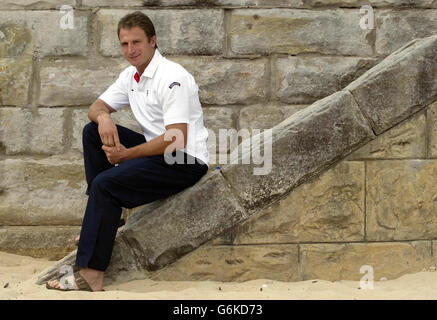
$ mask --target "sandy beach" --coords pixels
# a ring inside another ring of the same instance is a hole
[[[316,279],[298,282],[284,282],[261,279],[238,283],[234,282],[198,281],[154,281],[147,279],[137,280],[105,286],[105,292],[61,292],[54,290],[47,290],[44,285],[36,285],[35,281],[38,274],[55,262],[46,260],[0,252],[0,300],[41,299],[46,300],[73,299],[90,300],[99,299],[122,300],[152,300],[156,299],[175,300],[227,300],[242,299],[255,300],[259,299],[300,300],[314,299],[321,300],[345,299],[349,300],[356,299],[360,300],[375,299],[406,299],[410,300],[423,299],[437,299],[437,272],[422,272],[406,275],[394,280],[375,281],[373,289],[361,289],[359,281],[329,281]]]

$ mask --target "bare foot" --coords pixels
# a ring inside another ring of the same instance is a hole
[[[80,270],[80,274],[87,283],[89,284],[93,291],[101,291],[103,288],[104,271],[101,271],[89,268],[85,268]]]

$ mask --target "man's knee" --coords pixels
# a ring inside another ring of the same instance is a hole
[[[92,193],[93,191],[99,191],[97,192],[108,191],[110,188],[112,179],[105,174],[105,172],[101,172],[103,173],[98,174],[93,180],[90,188]]]

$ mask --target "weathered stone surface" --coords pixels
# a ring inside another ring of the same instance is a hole
[[[436,6],[435,1],[433,0],[370,0],[310,0],[305,3],[313,7],[326,6],[332,6],[351,7],[360,8],[364,5],[370,5],[373,7],[406,7],[410,8],[414,7],[427,8],[431,8]]]
[[[427,127],[429,139],[428,153],[430,157],[437,158],[437,101],[430,105],[427,111],[427,120],[428,122]]]
[[[155,27],[158,47],[161,53],[166,54],[221,54],[223,49],[224,37],[224,28],[223,24],[224,16],[223,10],[219,9],[211,9],[207,10],[199,9],[187,9],[183,11],[171,9],[165,10],[140,10],[144,13],[151,19]],[[96,16],[97,30],[100,30],[100,43],[99,45],[100,53],[105,56],[122,56],[122,52],[117,34],[117,29],[118,21],[126,14],[133,12],[133,10],[125,10],[101,9]],[[190,21],[189,25],[185,21]]]
[[[228,129],[235,128],[234,119],[234,112],[232,107],[221,106],[219,107],[209,107],[203,108],[204,122],[205,127],[213,131],[218,135],[220,129]]]
[[[231,245],[232,243],[233,234],[234,230],[234,227],[232,227],[227,230],[226,230],[221,234],[215,238],[214,238],[206,243],[205,242],[206,247],[208,245],[214,246],[225,245]]]
[[[432,260],[434,264],[434,266],[437,266],[437,242],[436,240],[432,240],[432,254],[433,252]],[[435,269],[434,270],[435,272]]]
[[[359,25],[360,16],[358,10],[347,10],[341,9],[317,11],[313,10],[273,9],[240,9],[232,11],[230,21],[229,34],[230,48],[231,52],[237,54],[266,54],[273,53],[296,54],[308,52],[316,52],[326,54],[353,55],[363,56],[372,54],[372,43],[371,36],[372,30],[362,30]]]
[[[304,184],[293,190],[291,194],[268,207],[242,224],[236,227],[234,244],[238,244],[314,242],[357,241],[364,239],[364,213],[365,207],[364,164],[360,162],[342,162],[329,170],[313,181]]]
[[[249,129],[247,130],[257,129],[262,130],[271,128],[278,124],[295,113],[308,106],[306,105],[286,105],[282,106],[274,103],[268,103],[266,104],[262,104],[245,107],[240,110],[239,121],[239,129]]]
[[[387,55],[398,49],[412,40],[418,38],[422,38],[430,36],[436,33],[437,27],[437,10],[403,10],[399,11],[387,10],[376,10],[375,24],[377,27],[375,47],[378,54]]]
[[[203,104],[220,105],[245,104],[257,103],[267,99],[267,95],[269,91],[269,81],[267,67],[268,59],[257,59],[253,60],[243,59],[225,59],[217,57],[202,57],[170,57],[169,59],[179,63],[191,73],[195,79],[199,87],[199,92],[200,100]]]
[[[219,3],[224,1],[213,1],[209,0],[204,2],[205,1],[193,0],[82,0],[82,5],[89,7],[102,7],[115,6],[134,7],[155,6],[159,7],[168,6],[184,6],[188,5],[205,6],[211,6],[215,4],[215,2]]]
[[[349,57],[293,57],[279,58],[276,63],[276,67],[278,75],[278,81],[276,91],[276,95],[281,102],[298,104],[303,103],[312,103],[337,91],[342,89],[377,63],[377,59]]]
[[[238,195],[246,208],[254,209],[268,203],[283,194],[302,181],[317,174],[352,151],[373,138],[373,134],[349,92],[342,91],[334,94],[313,104],[298,112],[272,129],[272,143],[271,168],[266,167],[266,160],[262,167],[253,163],[242,165],[252,155],[248,152],[240,156],[236,164],[230,164],[223,167],[222,171],[226,179]],[[264,150],[264,146],[260,147],[259,134],[251,139],[251,148]],[[255,176],[254,169],[262,170]]]
[[[66,11],[63,15],[61,11],[43,10],[36,10],[24,11],[0,11],[0,30],[8,38],[7,42],[13,43],[17,41],[21,47],[23,43],[27,43],[25,53],[37,56],[56,55],[87,55],[88,51],[88,33],[87,29],[88,19],[88,12],[82,11],[72,11],[73,17],[72,23],[73,29],[69,28],[68,21],[62,17],[71,14]]]
[[[156,210],[145,209],[137,212],[128,220],[129,222],[121,233],[121,237],[129,244],[141,266],[146,269],[151,270],[162,267],[194,249],[203,243],[217,236],[248,216],[231,193],[225,181],[219,172],[213,172],[204,177],[195,185],[168,199]],[[143,230],[149,230],[146,234]]]
[[[306,244],[300,245],[300,257],[302,280],[317,279],[321,279],[333,281],[340,280],[361,280],[364,276],[369,277],[370,275],[367,269],[364,273],[360,273],[361,266],[371,266],[373,270],[374,281],[379,280],[384,277],[388,279],[394,279],[408,273],[414,273],[422,271],[423,268],[431,263],[431,241],[414,241],[410,242],[378,243],[323,244]]]
[[[63,1],[55,0],[42,0],[44,1],[36,0],[3,0],[0,4],[0,9],[60,9],[62,6],[67,5],[74,7],[76,6],[76,0],[61,0]]]
[[[351,92],[355,100],[364,114],[370,121],[374,131],[379,134],[390,128],[430,103],[437,99],[437,64],[435,58],[437,54],[437,35],[428,38],[415,40],[406,45],[389,56],[376,66],[368,71],[345,88]]]
[[[65,106],[78,105],[91,105],[118,77],[121,71],[130,65],[127,61],[120,59],[106,59],[96,61],[65,59],[51,59],[43,61],[40,68],[40,92],[38,104],[46,106],[57,106],[61,105]]]
[[[204,120],[204,124],[208,131],[208,136],[207,145],[210,156],[210,164],[217,164],[216,159],[220,158],[216,154],[220,152],[220,130],[228,130],[235,129],[234,118],[234,112],[232,107],[209,107],[203,108]],[[230,143],[227,142],[226,146],[222,147],[223,151],[227,154],[229,150]]]
[[[64,152],[64,108],[55,109],[43,108],[38,109],[22,108],[0,108],[0,143],[4,146],[6,155],[10,155],[24,153],[44,154],[45,155],[60,154]]]
[[[280,281],[296,281],[300,280],[298,260],[298,245],[275,245],[253,246],[210,246],[204,245],[196,250],[181,258],[181,259],[161,270],[156,271],[151,277],[153,280],[176,281],[222,281],[226,282],[231,281],[247,281],[257,279],[272,279]]]
[[[0,25],[0,56],[3,61],[0,65],[6,64],[3,58],[10,57],[18,57],[26,54],[31,55],[32,54],[31,45],[32,37],[31,32],[26,25],[9,24],[2,22]]]
[[[150,6],[185,6],[189,5],[204,6],[246,7],[275,7],[304,8],[330,6],[339,6],[344,7],[359,8],[363,5],[371,5],[374,7],[412,7],[431,8],[437,6],[433,0],[416,0],[412,2],[411,0],[304,0],[218,0],[210,0],[206,1],[192,0],[119,0],[83,0],[81,5],[92,7],[119,6],[133,7]],[[21,0],[24,1],[32,1],[30,0]]]
[[[73,111],[72,117],[73,119],[73,127],[72,132],[73,136],[72,141],[72,149],[81,153],[83,153],[82,138],[82,134],[83,128],[86,124],[90,122],[88,115],[88,109],[78,109]],[[132,113],[132,112],[129,106],[127,106],[116,112],[111,113],[111,117],[116,124],[123,126],[141,134],[142,134],[141,129]]]
[[[29,88],[31,80],[32,70],[32,57],[26,55],[21,57],[9,58],[0,58],[0,105],[23,106],[28,103],[29,95]],[[0,42],[0,51],[2,51],[1,46]]]
[[[47,258],[50,260],[59,260],[71,251],[75,249],[74,239],[78,233],[80,233],[80,226],[49,226],[2,226],[0,229],[0,251],[8,252],[14,254],[30,256],[38,258]]]
[[[82,6],[89,7],[99,7],[117,6],[131,7],[129,6],[136,7],[141,7],[141,6],[157,4],[159,0],[82,0]]]
[[[389,130],[378,136],[372,141],[350,155],[346,160],[372,159],[426,158],[426,136],[425,115],[422,111],[421,113],[402,123],[397,125]]]
[[[394,160],[392,161],[371,161],[367,163],[367,195],[366,199],[367,217],[367,240],[402,240],[431,239],[437,237],[437,183],[437,160]]]
[[[81,225],[87,199],[85,195],[86,185],[82,159],[72,159],[55,156],[39,160],[27,158],[21,159],[6,159],[0,161],[0,191],[0,225]]]

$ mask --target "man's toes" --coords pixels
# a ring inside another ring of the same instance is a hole
[[[49,281],[49,286],[56,288],[60,288],[60,284],[58,280],[51,280],[53,281]]]

